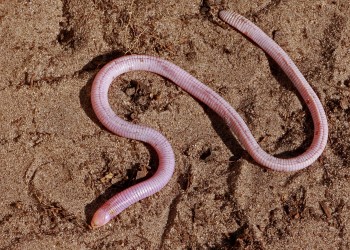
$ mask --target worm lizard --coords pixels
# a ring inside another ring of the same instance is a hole
[[[171,145],[163,135],[151,128],[131,123],[124,120],[117,116],[111,108],[108,101],[108,90],[113,80],[120,75],[129,71],[142,70],[156,73],[170,80],[220,115],[236,136],[244,149],[248,152],[257,163],[268,168],[279,171],[294,171],[302,169],[313,163],[321,154],[326,146],[328,134],[328,126],[325,112],[319,99],[304,77],[283,49],[278,45],[258,27],[241,15],[228,11],[223,10],[218,13],[220,18],[249,38],[267,53],[270,57],[274,59],[285,73],[291,80],[309,109],[314,123],[314,136],[310,147],[303,153],[297,157],[286,159],[277,158],[265,152],[257,143],[246,124],[236,111],[221,96],[179,67],[165,60],[156,57],[141,55],[125,56],[114,60],[105,65],[96,76],[93,83],[91,95],[92,107],[101,123],[110,131],[120,136],[145,142],[153,147],[158,155],[159,163],[158,169],[152,177],[125,190],[113,196],[95,212],[91,222],[93,228],[103,226],[129,206],[159,191],[166,185],[173,175],[175,164],[174,154]]]

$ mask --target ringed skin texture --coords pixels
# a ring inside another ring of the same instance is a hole
[[[236,111],[219,95],[184,70],[168,61],[152,56],[137,55],[125,56],[114,60],[105,65],[96,76],[93,83],[91,97],[93,108],[98,118],[107,129],[120,136],[145,142],[153,147],[158,154],[159,164],[157,171],[152,177],[125,190],[115,195],[99,208],[95,213],[90,224],[94,228],[103,226],[129,206],[159,191],[168,183],[174,172],[175,162],[174,154],[171,145],[163,135],[151,128],[131,123],[124,120],[117,116],[111,108],[108,101],[108,90],[113,80],[123,73],[138,70],[149,71],[160,75],[170,80],[197,99],[204,103],[224,119],[238,139],[242,146],[252,157],[259,164],[273,170],[282,171],[294,171],[302,169],[312,164],[321,154],[326,146],[328,134],[328,126],[325,112],[319,99],[311,87],[288,55],[276,43],[254,24],[239,14],[224,10],[219,13],[219,17],[253,41],[278,63],[281,68],[291,80],[310,110],[314,125],[314,136],[310,147],[302,154],[294,158],[284,159],[277,158],[265,152],[257,143],[246,124]]]

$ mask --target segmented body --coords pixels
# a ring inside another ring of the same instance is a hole
[[[127,72],[138,70],[153,72],[169,79],[193,96],[211,108],[225,120],[239,140],[242,145],[254,159],[258,163],[273,170],[284,171],[295,171],[306,167],[313,163],[321,154],[326,146],[328,134],[328,128],[326,116],[320,100],[291,59],[276,43],[254,24],[242,16],[229,11],[221,11],[219,14],[220,18],[247,36],[259,46],[276,61],[293,83],[309,108],[314,124],[314,138],[309,148],[302,154],[296,157],[288,159],[280,159],[266,153],[257,143],[246,124],[236,111],[219,95],[181,68],[165,60],[155,57],[139,55],[126,56],[112,61],[103,67],[94,80],[91,97],[93,108],[98,118],[107,129],[120,136],[142,141],[152,146],[158,154],[159,165],[155,174],[147,180],[130,187],[114,196],[95,212],[91,225],[95,227],[102,226],[125,209],[136,202],[149,196],[161,190],[168,182],[173,175],[175,163],[174,154],[170,144],[164,136],[151,128],[130,123],[117,116],[111,108],[108,101],[108,90],[113,80],[120,75]]]

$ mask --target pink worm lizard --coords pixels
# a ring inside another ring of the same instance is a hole
[[[120,136],[142,141],[152,146],[158,154],[159,164],[157,171],[151,178],[128,188],[112,197],[95,212],[91,222],[93,228],[104,225],[128,207],[137,202],[161,190],[168,182],[173,175],[175,163],[174,153],[170,144],[164,136],[151,128],[130,123],[117,116],[111,108],[108,101],[108,90],[113,80],[120,75],[130,71],[141,70],[153,72],[169,79],[212,109],[224,119],[243,146],[257,163],[274,170],[283,171],[294,171],[302,169],[313,163],[321,154],[326,146],[328,134],[328,126],[325,112],[320,101],[315,93],[289,56],[269,37],[259,28],[241,15],[228,11],[220,11],[219,17],[252,40],[276,61],[293,83],[310,110],[314,125],[314,136],[310,147],[302,154],[294,158],[284,159],[277,158],[265,152],[257,143],[246,124],[236,111],[221,97],[211,89],[179,67],[165,60],[151,56],[135,55],[121,57],[110,62],[101,69],[94,79],[91,96],[93,108],[98,118],[107,129]]]

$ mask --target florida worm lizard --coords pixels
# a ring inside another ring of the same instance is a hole
[[[108,98],[108,90],[113,80],[120,75],[130,71],[141,70],[156,73],[170,80],[187,92],[205,104],[222,117],[236,136],[244,149],[248,152],[257,163],[274,170],[283,171],[294,171],[302,169],[313,163],[321,154],[326,146],[328,134],[328,126],[325,112],[316,94],[288,55],[276,43],[254,24],[242,16],[229,11],[220,11],[219,17],[252,40],[277,62],[281,68],[291,80],[305,102],[311,114],[314,125],[314,136],[310,147],[303,153],[297,157],[286,159],[277,158],[265,152],[257,143],[246,124],[236,111],[219,95],[181,68],[165,60],[156,57],[140,55],[125,56],[111,61],[101,69],[94,79],[91,95],[92,107],[101,123],[110,131],[120,136],[145,142],[153,147],[158,155],[159,165],[155,174],[147,180],[130,187],[112,197],[95,212],[91,222],[93,228],[104,225],[129,206],[159,191],[168,183],[174,171],[175,162],[173,150],[167,139],[160,133],[148,127],[130,123],[117,116],[109,105]]]

